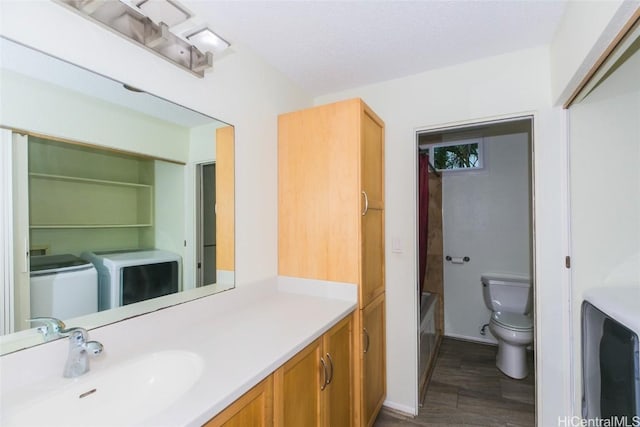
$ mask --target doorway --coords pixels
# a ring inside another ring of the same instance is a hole
[[[214,162],[198,164],[196,168],[197,198],[197,206],[196,210],[197,214],[197,256],[196,267],[197,265],[196,286],[199,287],[216,283],[216,172],[216,166]]]
[[[535,289],[533,275],[533,116],[522,116],[501,120],[471,123],[466,125],[419,130],[416,134],[416,152],[418,165],[427,156],[429,164],[428,221],[423,242],[425,248],[419,258],[424,258],[425,271],[416,276],[425,278],[418,283],[419,301],[423,301],[420,307],[418,343],[419,355],[419,402],[428,406],[427,395],[432,373],[437,362],[441,336],[457,340],[474,342],[495,347],[498,342],[487,327],[492,313],[485,305],[481,277],[485,273],[508,273],[529,277],[532,289],[530,299],[532,305]],[[530,368],[529,379],[532,396],[534,392],[534,370]],[[532,358],[533,341],[527,357]],[[504,375],[497,370],[495,375]],[[418,209],[421,204],[418,196]]]

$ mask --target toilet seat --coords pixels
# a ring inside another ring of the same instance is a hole
[[[522,314],[507,312],[493,312],[492,314],[491,321],[504,328],[509,330],[525,332],[532,331],[533,327],[533,320],[531,316]]]

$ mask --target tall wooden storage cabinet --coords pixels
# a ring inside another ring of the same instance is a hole
[[[385,330],[384,195],[384,123],[361,99],[354,99],[281,115],[279,121],[278,167],[279,191],[279,275],[352,283],[358,285],[359,307],[354,317],[354,362],[354,426],[372,425],[386,395]]]

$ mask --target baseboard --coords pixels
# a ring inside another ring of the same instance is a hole
[[[497,341],[492,339],[484,338],[473,337],[455,334],[446,333],[444,337],[451,338],[466,341],[479,343],[492,345],[497,346]]]
[[[409,417],[413,418],[418,414],[415,408],[389,401],[388,399],[383,402],[383,410],[389,411],[405,417]]]

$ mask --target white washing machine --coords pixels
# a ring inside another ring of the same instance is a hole
[[[30,259],[31,266],[30,271],[30,300],[31,317],[52,317],[63,320],[93,313],[98,311],[98,282],[96,269],[90,262],[69,254],[62,255],[34,256]]]

